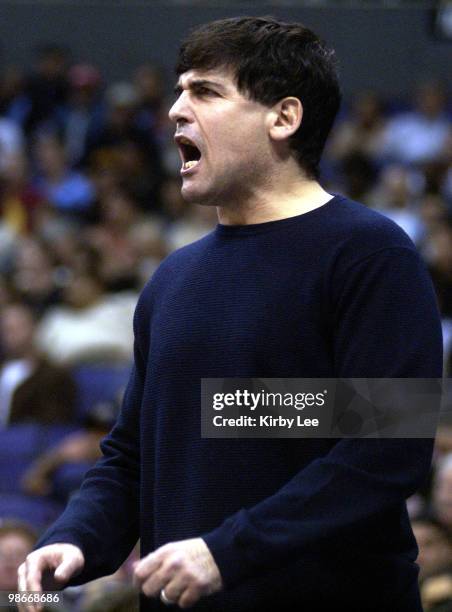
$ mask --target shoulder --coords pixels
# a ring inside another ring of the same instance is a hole
[[[406,249],[416,252],[414,244],[405,232],[393,221],[382,214],[359,203],[342,196],[338,196],[336,204],[328,220],[328,233],[331,240],[336,244],[338,249],[349,254],[351,259],[359,259],[383,249],[399,248]]]
[[[379,213],[347,198],[341,198],[334,208],[334,214],[328,224],[325,242],[324,268],[327,285],[340,292],[354,279],[359,284],[365,279],[373,278],[375,282],[382,282],[383,276],[386,280],[412,278],[426,283],[426,267],[412,241],[402,229],[390,219]]]

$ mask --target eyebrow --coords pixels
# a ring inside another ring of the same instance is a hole
[[[202,87],[208,86],[212,87],[217,90],[221,93],[225,93],[226,89],[221,83],[214,81],[210,81],[206,79],[194,79],[189,82],[188,89],[195,90]],[[174,86],[174,93],[179,96],[182,93],[183,89],[179,82]]]

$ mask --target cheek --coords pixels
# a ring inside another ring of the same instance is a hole
[[[226,145],[219,149],[215,162],[216,167],[220,170],[235,172],[240,171],[241,174],[249,174],[251,170],[255,171],[264,166],[265,160],[264,150],[253,140],[253,136],[249,134],[236,135],[234,139]]]
[[[212,141],[212,147],[225,156],[229,154],[242,156],[249,155],[255,156],[265,147],[266,139],[262,125],[249,119],[245,112],[242,120],[239,114],[224,120],[220,130],[217,126],[215,133],[215,137]]]

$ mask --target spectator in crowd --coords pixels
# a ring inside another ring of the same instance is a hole
[[[419,174],[400,165],[395,164],[386,167],[381,173],[379,183],[375,189],[373,194],[369,196],[368,201],[396,223],[407,233],[416,245],[420,244],[424,236],[425,229],[418,211],[418,200],[422,187],[422,180]]]
[[[412,520],[412,525],[419,549],[419,553],[417,561],[420,567],[419,575],[423,607],[426,612],[452,612],[452,461],[452,441],[450,425],[440,426],[438,438],[436,442],[434,484],[432,494],[431,512],[421,514]]]
[[[446,145],[445,164],[444,173],[442,179],[441,184],[438,191],[444,198],[447,204],[448,210],[452,212],[452,135],[448,140]]]
[[[29,102],[29,111],[25,119],[24,127],[28,135],[34,134],[39,130],[46,129],[57,124],[58,116],[67,100],[68,92],[67,71],[69,59],[69,51],[64,47],[52,43],[40,45],[36,49],[36,62],[35,69],[27,79],[26,92]]]
[[[160,149],[151,130],[142,127],[138,121],[137,114],[139,103],[139,97],[136,89],[130,82],[119,82],[110,86],[106,92],[107,112],[105,122],[99,134],[88,142],[86,160],[92,169],[107,165],[115,168],[123,181],[129,181],[140,191],[140,196],[147,204],[146,209],[150,210],[157,207],[159,199],[159,190],[162,179],[162,169]]]
[[[442,84],[432,81],[420,84],[416,94],[416,105],[413,111],[397,115],[387,125],[384,136],[383,153],[388,160],[408,164],[420,164],[439,159],[445,152],[447,142],[451,134],[451,123],[446,113],[446,95]]]
[[[140,224],[136,224],[131,228],[129,236],[138,258],[137,272],[138,286],[142,288],[155,271],[162,260],[169,252],[169,246],[162,229],[162,223],[153,217],[149,217]]]
[[[436,576],[426,579],[422,585],[421,594],[423,609],[426,612],[452,612],[452,577],[448,574]]]
[[[419,578],[422,581],[426,578],[441,572],[448,572],[452,577],[452,546],[451,533],[436,519],[428,514],[424,514],[412,521],[412,527],[419,549],[419,554],[417,560],[420,570]]]
[[[100,94],[101,80],[101,72],[92,64],[78,64],[71,67],[68,73],[69,88],[69,97],[65,110],[62,128],[64,132],[65,149],[68,162],[72,166],[79,164],[86,155],[87,142],[96,138],[104,119],[105,105]]]
[[[103,437],[108,433],[108,429],[98,428],[82,429],[67,436],[58,444],[38,457],[29,468],[23,478],[23,488],[26,493],[33,495],[44,496],[53,492],[53,486],[52,479],[55,473],[61,466],[69,463],[74,464],[82,464],[82,471],[77,485],[80,486],[84,473],[90,464],[94,463],[101,455],[99,445]]]
[[[115,397],[108,401],[97,402],[84,414],[79,415],[81,428],[69,433],[53,446],[36,457],[26,471],[22,478],[22,490],[32,496],[45,496],[50,494],[64,502],[80,487],[85,473],[100,456],[100,442],[113,426],[118,414],[120,405],[124,392],[124,386],[118,390]]]
[[[10,163],[12,159],[23,153],[25,145],[22,130],[16,122],[0,114],[0,175],[3,173]]]
[[[162,212],[168,226],[182,218],[187,213],[187,204],[182,197],[180,187],[180,178],[176,175],[172,174],[166,177],[162,185]]]
[[[216,218],[215,211],[212,207],[204,207],[186,203],[184,213],[180,218],[175,221],[167,228],[166,235],[166,239],[170,252],[197,240],[213,229],[217,222]]]
[[[434,232],[445,224],[447,225],[448,213],[445,201],[439,194],[427,192],[421,196],[420,200],[419,211],[420,218],[425,228],[427,237],[430,237]]]
[[[99,208],[99,202],[117,191],[124,184],[119,170],[119,166],[116,159],[112,158],[103,160],[98,163],[90,169],[90,175],[94,183],[97,197],[96,204],[96,209]]]
[[[424,163],[420,169],[422,173],[424,184],[423,190],[425,194],[432,194],[439,195],[444,198],[445,186],[447,180],[448,164],[448,157],[447,146],[446,148],[445,155],[438,159],[431,162]]]
[[[442,461],[445,456],[452,453],[452,422],[450,418],[446,418],[446,414],[442,414],[436,433],[433,465],[436,466],[436,464]],[[446,403],[444,407],[448,407]],[[449,416],[448,412],[447,416]]]
[[[162,188],[163,213],[167,222],[163,229],[168,251],[172,251],[197,239],[211,230],[216,223],[216,219],[212,210],[208,207],[201,207],[185,202],[181,195],[179,179],[173,176],[169,176],[164,182]]]
[[[381,102],[377,94],[372,91],[365,91],[354,96],[351,106],[351,111],[348,117],[338,124],[333,134],[327,149],[327,155],[334,160],[341,160],[354,153],[359,153],[369,159],[379,160],[382,154],[383,136],[386,124],[386,119],[384,115]]]
[[[142,213],[133,194],[124,187],[118,189],[100,200],[99,211],[100,216],[99,222],[85,233],[87,241],[99,254],[99,271],[108,291],[136,290],[138,282],[137,275],[139,263],[139,254],[132,236],[134,232],[144,221]]]
[[[12,519],[0,521],[0,592],[15,592],[17,589],[17,572],[18,568],[32,549],[36,541],[37,536],[31,527],[24,523]]]
[[[54,424],[71,422],[74,417],[76,394],[75,384],[69,372],[52,363],[36,349],[36,321],[30,308],[23,304],[17,303],[2,307],[0,314],[0,346],[2,353],[0,372],[0,424],[5,425],[27,422],[33,422],[43,424]]]
[[[363,153],[357,151],[347,154],[338,164],[341,189],[351,198],[362,202],[368,204],[377,180],[378,173],[375,163],[370,157]]]
[[[450,533],[452,533],[452,453],[448,453],[441,458],[441,460],[436,463],[434,475],[434,484],[432,492],[432,508],[434,514]]]
[[[435,288],[441,313],[444,318],[452,318],[452,221],[448,218],[442,225],[435,228],[430,237],[429,265],[429,269]]]
[[[18,242],[16,246],[9,274],[9,279],[19,299],[31,307],[37,316],[42,315],[46,309],[61,301],[61,289],[56,282],[54,262],[51,251],[44,242],[35,236],[31,236]]]
[[[127,291],[115,294],[107,294],[105,284],[94,266],[73,274],[64,290],[64,303],[51,309],[42,319],[37,333],[38,346],[55,361],[70,364],[86,361],[107,360],[129,361],[132,355],[133,343],[132,318],[138,295],[136,292]]]
[[[26,84],[26,79],[23,69],[18,66],[11,65],[4,68],[0,77],[0,115],[12,120],[22,128],[30,109],[31,103],[25,92]]]
[[[133,78],[133,83],[136,88],[138,95],[137,122],[142,127],[147,130],[151,130],[158,141],[165,137],[161,132],[162,126],[167,124],[166,109],[164,108],[165,96],[165,85],[163,72],[156,65],[150,64],[142,64],[134,71]]]
[[[0,310],[4,307],[17,300],[17,296],[14,290],[8,282],[4,274],[0,274]]]
[[[80,222],[88,216],[95,197],[94,187],[90,180],[80,172],[70,169],[62,140],[54,133],[43,133],[37,139],[34,152],[38,171],[35,180],[35,185],[45,200],[62,214]]]
[[[32,232],[36,215],[43,202],[41,195],[37,189],[32,185],[29,174],[29,167],[27,158],[24,153],[19,153],[10,157],[0,176],[0,205],[1,217],[3,221],[11,230],[16,236],[29,234]]]

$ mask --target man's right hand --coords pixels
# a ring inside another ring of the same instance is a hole
[[[23,564],[18,568],[18,591],[26,591],[41,592],[43,574],[47,572],[53,573],[53,578],[56,586],[51,590],[62,588],[68,581],[72,577],[80,572],[84,566],[85,560],[82,551],[75,545],[63,543],[58,543],[45,546],[30,553]],[[20,607],[21,612],[29,612],[41,610],[42,606],[34,604]]]

